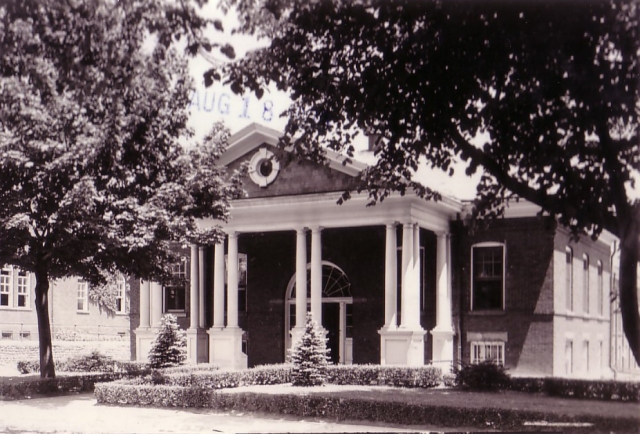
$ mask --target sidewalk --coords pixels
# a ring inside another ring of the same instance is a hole
[[[169,409],[138,407],[121,407],[97,405],[93,393],[71,396],[0,402],[0,432],[75,433],[103,433],[107,434],[136,433],[257,433],[296,432],[303,433],[326,432],[411,432],[442,429],[425,427],[409,429],[391,425],[362,425],[338,423],[316,420],[301,420],[280,416],[217,412],[207,409]]]

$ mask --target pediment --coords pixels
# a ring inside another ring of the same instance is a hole
[[[282,158],[278,159],[272,157],[288,152],[277,149],[278,140],[282,133],[278,131],[259,124],[252,124],[231,136],[229,149],[219,158],[219,164],[224,165],[230,170],[237,169],[244,161],[249,163],[250,173],[244,183],[244,187],[248,197],[259,197],[306,194],[345,190],[355,188],[358,181],[358,175],[367,166],[355,161],[344,164],[345,157],[331,151],[327,152],[327,166],[304,160]]]

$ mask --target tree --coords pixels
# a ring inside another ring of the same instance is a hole
[[[149,354],[149,362],[151,367],[155,369],[170,367],[179,366],[185,363],[187,355],[187,350],[186,333],[180,328],[174,315],[170,314],[165,314],[161,319],[160,327],[151,347]]]
[[[34,274],[42,377],[55,377],[48,310],[49,280],[76,275],[98,286],[115,273],[162,281],[170,275],[170,266],[178,259],[171,247],[189,242],[211,243],[219,239],[219,230],[198,230],[196,220],[202,218],[227,219],[229,201],[241,194],[240,173],[229,176],[215,163],[228,141],[228,131],[216,124],[209,135],[188,149],[183,145],[190,136],[187,108],[192,87],[184,57],[172,46],[175,41],[186,40],[188,50],[203,22],[191,17],[187,28],[183,24],[188,8],[182,3],[176,5],[159,0],[139,1],[133,0],[49,1],[0,2],[0,127],[0,263],[11,264]]]
[[[380,135],[376,165],[363,173],[363,185],[373,202],[383,199],[392,192],[412,189],[427,198],[438,200],[439,193],[413,182],[414,173],[422,163],[453,172],[453,163],[458,157],[467,162],[467,174],[483,169],[475,207],[476,217],[500,216],[509,199],[520,198],[533,202],[571,229],[575,236],[588,235],[596,238],[605,229],[620,237],[620,303],[624,330],[636,360],[640,363],[640,316],[638,308],[637,274],[640,228],[640,204],[635,184],[640,177],[639,116],[640,7],[637,1],[568,1],[558,2],[363,0],[358,1],[324,0],[309,2],[237,0],[237,9],[248,18],[240,21],[243,30],[272,37],[269,46],[219,71],[235,91],[253,90],[258,93],[271,82],[289,93],[293,101],[282,143],[303,156],[321,159],[323,146],[353,154],[352,139],[360,130]],[[251,17],[270,10],[274,18],[256,27]]]
[[[316,322],[312,319],[312,315],[309,313],[306,320],[304,332],[292,351],[291,357],[291,361],[293,365],[292,372],[292,386],[316,386],[323,385],[326,380],[326,371],[330,360],[328,355],[329,351],[326,345],[327,340],[323,335],[322,331]]]

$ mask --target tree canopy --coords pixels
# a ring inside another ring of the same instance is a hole
[[[412,181],[418,166],[426,164],[452,172],[456,157],[466,161],[468,175],[483,169],[475,211],[478,217],[501,215],[509,199],[520,198],[538,204],[577,236],[587,234],[595,238],[606,228],[621,239],[620,294],[624,330],[636,359],[640,362],[640,316],[638,312],[637,272],[640,225],[640,204],[635,183],[640,177],[640,149],[637,130],[640,111],[640,8],[637,1],[566,1],[558,2],[363,0],[356,1],[322,0],[312,2],[237,0],[242,30],[270,36],[270,45],[219,71],[235,91],[260,90],[273,82],[293,99],[283,143],[304,156],[321,156],[324,146],[351,154],[353,138],[361,131],[380,135],[376,164],[363,174],[363,187],[375,202],[396,191],[411,188],[428,198],[439,199],[439,193]],[[268,12],[273,19],[254,20]]]
[[[195,221],[200,218],[227,219],[229,201],[241,194],[240,174],[228,176],[215,162],[227,144],[228,132],[217,124],[206,138],[186,150],[184,140],[190,137],[187,109],[192,86],[182,48],[175,48],[173,43],[182,40],[188,51],[205,21],[193,15],[184,26],[188,7],[160,1],[38,1],[0,2],[0,124],[0,264],[12,264],[35,274],[42,376],[54,377],[47,299],[50,279],[77,276],[93,284],[103,284],[114,271],[143,278],[165,279],[175,258],[175,243],[216,241],[220,235],[217,230],[199,230]]]

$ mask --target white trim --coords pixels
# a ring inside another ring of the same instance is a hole
[[[1,268],[1,272],[8,272],[8,275],[2,275],[2,279],[8,276],[8,281],[0,285],[0,294],[5,294],[7,299],[7,305],[0,305],[0,309],[10,309],[14,308],[13,297],[13,280],[14,271],[13,267],[9,266],[5,266]],[[1,289],[4,288],[4,291]]]
[[[261,187],[266,187],[274,181],[278,174],[280,169],[280,164],[273,153],[262,146],[251,158],[249,162],[249,167],[248,171],[251,179],[254,183]],[[261,173],[260,168],[263,162],[270,162],[272,163],[271,172],[266,176]]]
[[[505,354],[506,346],[504,341],[472,341],[470,344],[470,352],[469,356],[470,363],[474,364],[490,360],[496,360],[501,365],[505,366]],[[496,358],[488,358],[486,352],[488,346],[490,349],[490,353],[494,346],[498,353]],[[475,357],[477,353],[478,357]]]
[[[89,287],[88,283],[79,279],[76,286],[76,312],[81,313],[88,313],[89,311],[88,299]],[[79,303],[82,300],[82,305],[80,308]]]
[[[506,243],[496,242],[481,242],[481,243],[472,244],[470,254],[471,261],[470,268],[471,275],[470,273],[471,292],[470,307],[471,311],[499,310],[497,309],[483,309],[475,310],[474,305],[475,284],[474,269],[474,249],[477,248],[502,247],[502,305],[501,310],[505,312],[506,300],[506,270],[507,266],[506,261],[506,249],[507,251]]]

